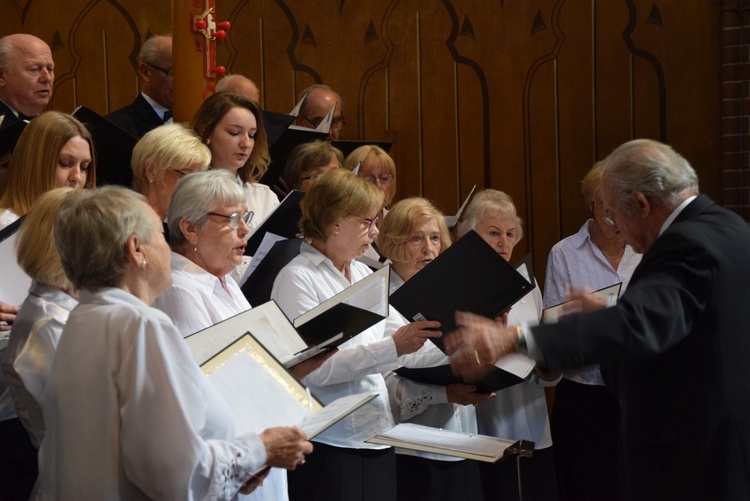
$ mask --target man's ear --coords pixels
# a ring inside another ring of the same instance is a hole
[[[151,74],[151,67],[144,63],[140,63],[139,68],[139,72],[143,81],[148,82],[150,82]]]
[[[650,201],[643,193],[639,191],[635,191],[633,194],[636,200],[636,205],[641,218],[645,218],[649,216],[653,211],[654,207]]]

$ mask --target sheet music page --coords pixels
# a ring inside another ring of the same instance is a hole
[[[511,353],[499,359],[494,365],[497,367],[524,379],[531,373],[536,364],[534,360],[525,355],[518,353]]]
[[[473,454],[489,457],[500,457],[505,450],[515,442],[482,435],[463,434],[411,423],[400,423],[390,430],[377,436],[393,439],[407,444],[412,443],[457,452],[469,452]]]
[[[245,284],[247,280],[252,273],[258,266],[268,253],[276,242],[287,239],[285,238],[270,232],[266,232],[250,264],[243,275],[238,285],[241,287]]]
[[[376,397],[379,394],[372,392],[364,392],[341,397],[328,404],[322,409],[318,411],[307,415],[298,427],[311,438],[318,434],[334,423]]]
[[[17,263],[15,249],[15,245],[18,235],[17,231],[0,243],[0,285],[0,300],[10,305],[21,305],[28,294],[28,290],[31,284],[31,279],[21,268]]]

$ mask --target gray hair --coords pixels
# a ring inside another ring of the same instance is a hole
[[[128,239],[134,235],[148,243],[152,235],[157,230],[154,220],[149,216],[145,197],[125,188],[117,186],[106,186],[101,188],[86,190],[78,190],[66,196],[55,216],[53,233],[56,247],[61,259],[63,269],[73,285],[78,289],[93,289],[103,287],[118,287],[123,280],[127,264],[126,247]]]
[[[486,189],[475,194],[471,202],[467,208],[463,220],[458,224],[457,233],[459,238],[470,231],[475,229],[478,223],[483,220],[488,210],[496,210],[516,220],[517,242],[521,240],[523,236],[523,222],[521,218],[517,216],[517,212],[515,206],[511,197],[505,193],[501,191],[490,189]]]
[[[138,58],[139,62],[144,64],[151,65],[160,66],[162,53],[161,49],[164,42],[168,41],[171,48],[172,37],[159,35],[160,36],[153,36],[145,41],[141,48]]]
[[[10,37],[8,36],[0,38],[0,71],[4,72],[10,70],[9,65],[10,65],[12,49],[12,41]]]
[[[637,139],[625,143],[618,147],[603,161],[600,171],[601,180],[606,182],[614,191],[615,197],[627,214],[633,214],[636,206],[632,194],[637,191],[652,199],[656,203],[671,211],[676,207],[686,194],[691,195],[698,193],[698,176],[687,160],[669,146],[654,140],[644,139]]]
[[[236,205],[246,201],[246,192],[231,173],[222,169],[213,170],[188,174],[179,180],[172,195],[167,216],[171,246],[173,250],[178,250],[185,246],[187,241],[179,226],[181,220],[186,219],[201,228],[205,226],[207,219],[207,215],[218,207]]]

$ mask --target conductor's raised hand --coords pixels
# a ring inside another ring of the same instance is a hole
[[[412,353],[420,349],[429,337],[437,338],[443,336],[439,329],[440,323],[436,321],[426,321],[416,321],[401,327],[392,336],[396,346],[397,354],[399,357],[406,354]]]
[[[313,450],[313,446],[307,439],[306,434],[297,428],[293,427],[279,427],[275,428],[269,428],[259,435],[265,446],[267,457],[266,463],[270,466],[285,468],[289,470],[293,470],[299,465],[304,464],[306,454],[310,454]]]
[[[0,325],[0,331],[10,330],[12,324],[15,319],[17,314],[19,311],[19,307],[15,306],[12,306],[0,301],[0,322],[5,322]]]
[[[494,320],[467,312],[456,312],[456,320],[457,330],[450,334],[445,341],[446,350],[450,357],[453,371],[463,377],[464,381],[471,382],[476,381],[492,369],[494,363],[506,354],[515,352],[516,337],[517,327],[503,327]]]

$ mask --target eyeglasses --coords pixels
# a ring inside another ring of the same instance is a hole
[[[363,230],[366,226],[367,230],[367,233],[370,233],[377,222],[380,218],[379,214],[372,218],[365,218],[362,220]]]
[[[363,179],[369,182],[377,185],[378,183],[385,186],[389,185],[393,180],[393,173],[388,173],[380,176],[374,176],[370,175],[362,176]]]
[[[178,179],[183,177],[188,174],[192,173],[192,171],[182,171],[175,169],[168,169],[172,172],[178,177]]]
[[[346,123],[343,117],[334,117],[331,121],[330,130],[338,130],[344,127],[345,123]],[[302,115],[298,115],[315,129],[321,124],[325,117],[318,117],[310,119]]]
[[[248,227],[254,215],[254,211],[247,211],[244,213],[232,213],[231,215],[227,215],[214,212],[210,212],[206,215],[216,216],[225,218],[229,220],[229,225],[232,229],[236,229],[239,227],[240,221],[243,221]]]
[[[159,71],[163,72],[167,78],[171,80],[173,77],[173,70],[171,67],[166,69],[155,65],[146,63],[148,66]]]
[[[326,172],[317,172],[313,174],[312,175],[300,178],[298,182],[301,183],[308,180],[313,181],[314,181],[319,177],[325,173]]]

